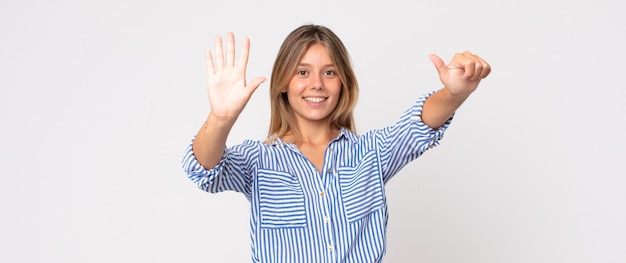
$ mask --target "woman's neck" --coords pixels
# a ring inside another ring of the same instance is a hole
[[[333,125],[325,124],[321,125],[317,124],[309,123],[309,125],[299,125],[299,135],[297,138],[293,132],[288,132],[283,138],[284,141],[291,142],[297,146],[308,145],[326,146],[329,142],[337,137],[339,132],[339,128]]]

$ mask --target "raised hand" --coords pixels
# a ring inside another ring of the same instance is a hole
[[[450,93],[451,95],[458,96],[461,98],[467,98],[477,87],[482,79],[488,76],[491,70],[490,65],[484,60],[478,56],[467,51],[455,54],[450,63],[446,66],[443,61],[439,56],[432,54],[429,57],[438,71],[440,80]]]
[[[426,99],[423,106],[421,118],[423,122],[433,129],[437,129],[443,125],[450,117],[463,103],[477,87],[482,79],[488,76],[491,70],[490,65],[483,59],[467,51],[455,54],[451,62],[447,66],[439,56],[433,54],[429,55],[430,58],[437,70],[441,82],[443,83],[444,87]]]
[[[250,42],[249,38],[244,38],[242,48],[237,65],[235,65],[235,41],[233,33],[228,33],[225,54],[222,43],[222,39],[219,35],[215,40],[215,61],[210,50],[206,50],[206,61],[208,76],[208,84],[207,89],[211,110],[210,114],[214,119],[225,121],[234,122],[242,111],[253,93],[266,78],[264,77],[257,77],[248,83],[246,81],[246,70],[249,56]]]

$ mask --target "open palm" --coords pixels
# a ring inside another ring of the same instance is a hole
[[[222,43],[222,38],[218,36],[215,41],[215,61],[210,50],[207,49],[206,56],[206,60],[208,76],[208,86],[207,86],[209,101],[211,108],[211,115],[216,118],[223,120],[234,121],[244,109],[251,96],[261,83],[265,81],[266,77],[256,77],[250,83],[246,83],[246,70],[249,56],[250,42],[248,38],[244,38],[242,49],[237,65],[235,65],[235,42],[233,33],[228,33],[225,54]]]

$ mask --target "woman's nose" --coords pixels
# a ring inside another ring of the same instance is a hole
[[[323,85],[322,76],[321,76],[318,74],[313,74],[311,80],[311,88],[314,89],[322,89],[323,87]]]

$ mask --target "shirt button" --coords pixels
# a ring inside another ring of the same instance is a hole
[[[334,247],[330,245],[328,246],[328,250],[332,252],[334,249]]]
[[[322,190],[319,194],[321,195],[319,196],[324,196],[325,194],[324,190],[323,192]]]
[[[325,217],[324,220],[324,222],[329,223],[330,221],[331,220],[327,217]]]
[[[330,169],[329,167],[327,170],[327,174],[328,172],[330,174],[332,171],[331,167]]]

